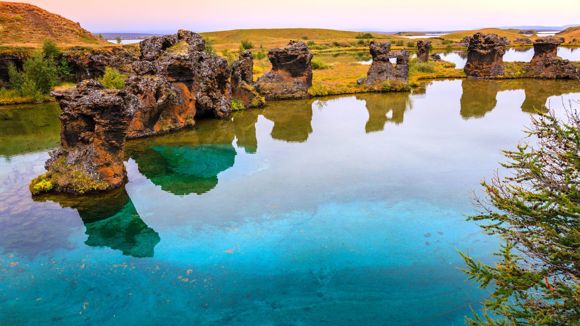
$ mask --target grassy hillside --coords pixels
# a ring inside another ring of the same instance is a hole
[[[454,41],[461,41],[464,37],[473,35],[478,32],[485,33],[490,34],[488,33],[493,33],[498,35],[502,37],[506,37],[509,41],[513,41],[518,38],[524,38],[528,36],[520,34],[518,30],[512,29],[487,28],[486,28],[483,29],[473,30],[460,31],[445,35],[442,36],[443,39]],[[534,39],[531,36],[530,39]]]
[[[88,31],[82,28],[79,24],[30,4],[7,2],[0,2],[0,45],[7,47],[38,47],[47,39],[51,39],[61,46],[97,46],[106,44],[106,42],[95,37]]]
[[[237,50],[242,41],[250,41],[256,49],[261,47],[268,49],[278,47],[282,47],[288,44],[289,40],[301,40],[308,43],[310,47],[316,50],[322,50],[332,48],[341,48],[361,46],[366,47],[363,42],[370,40],[369,35],[364,35],[360,32],[345,31],[325,29],[295,28],[289,29],[254,29],[234,30],[203,33],[204,38],[209,39],[217,51],[230,50]],[[402,39],[396,36],[372,33],[372,38],[384,41]]]
[[[580,26],[576,26],[574,27],[570,27],[556,34],[556,36],[563,37],[566,41],[567,43],[571,43],[575,39],[577,43],[580,42]]]

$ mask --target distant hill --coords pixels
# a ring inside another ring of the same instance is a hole
[[[497,36],[506,37],[509,41],[513,41],[518,38],[528,37],[527,36],[519,33],[519,30],[515,29],[510,29],[488,28],[483,28],[485,29],[471,30],[462,31],[454,32],[441,36],[443,38],[447,40],[457,41],[461,41],[465,36],[470,36],[478,32],[489,34],[492,33],[499,35]]]
[[[240,45],[241,41],[251,41],[256,49],[262,46],[266,49],[278,47],[282,47],[288,44],[289,40],[301,40],[305,42],[310,42],[314,44],[321,44],[330,42],[347,43],[357,42],[364,32],[357,32],[325,29],[303,28],[289,28],[287,29],[244,29],[201,33],[204,38],[209,39],[215,48],[219,50],[228,49],[237,49]],[[390,40],[402,39],[394,35],[388,35],[377,33],[371,33],[375,39]]]
[[[88,31],[82,28],[79,24],[30,4],[7,2],[0,2],[0,46],[9,46],[38,47],[47,39],[51,39],[61,46],[97,46],[106,44],[106,42],[96,37]]]
[[[565,42],[570,42],[574,39],[575,39],[580,42],[580,26],[576,26],[574,27],[570,27],[556,34],[557,36],[562,37],[567,41]]]

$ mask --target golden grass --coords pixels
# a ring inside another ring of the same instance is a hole
[[[79,24],[30,4],[6,2],[0,2],[0,44],[6,47],[40,47],[46,39],[53,39],[60,47],[81,46],[85,46],[92,47],[105,45],[107,42],[97,38],[88,31],[82,28]]]
[[[556,34],[556,36],[561,37],[563,37],[567,43],[573,43],[580,44],[580,26],[575,26],[577,27],[571,27],[564,30]],[[576,40],[576,42],[573,41]]]
[[[478,32],[489,34],[491,33],[496,34],[501,37],[506,37],[509,41],[513,41],[518,38],[524,38],[528,36],[520,34],[518,30],[509,29],[489,28],[485,28],[483,29],[473,30],[469,30],[456,32],[442,36],[443,39],[455,41],[461,41],[464,37],[468,36],[472,36],[474,34]]]

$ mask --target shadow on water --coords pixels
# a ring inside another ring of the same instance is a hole
[[[160,236],[156,231],[146,225],[138,213],[125,189],[119,189],[110,193],[83,197],[74,197],[63,195],[45,195],[33,199],[40,202],[49,201],[57,203],[64,208],[73,208],[78,212],[86,228],[85,232],[88,237],[84,244],[94,247],[107,247],[121,251],[123,255],[135,257],[154,257],[154,247],[160,242]]]

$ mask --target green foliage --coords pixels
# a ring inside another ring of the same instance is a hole
[[[407,43],[407,47],[411,48],[415,48],[416,47],[416,43],[412,41],[408,41]]]
[[[327,64],[320,60],[320,59],[315,58],[311,60],[312,69],[315,70],[321,70],[330,68],[330,65]]]
[[[316,46],[316,42],[311,40],[307,42],[307,46],[310,47],[314,46],[315,44]]]
[[[415,62],[411,65],[410,69],[413,70],[423,73],[431,73],[435,72],[435,67],[433,63],[431,62]]]
[[[32,194],[34,195],[38,195],[38,194],[50,192],[54,187],[53,183],[48,179],[46,175],[42,175],[32,180],[29,187]]]
[[[472,325],[575,325],[580,318],[580,188],[580,116],[577,110],[570,109],[566,120],[559,120],[550,112],[533,119],[533,127],[526,133],[538,140],[535,148],[527,144],[519,145],[516,150],[503,152],[509,161],[502,165],[511,172],[505,177],[497,176],[490,181],[482,183],[487,195],[485,200],[477,200],[482,209],[481,213],[468,219],[481,222],[480,226],[488,234],[501,237],[506,243],[497,254],[499,261],[494,265],[488,265],[477,261],[467,255],[462,254],[467,266],[465,272],[483,288],[494,285],[491,295],[484,303],[484,312],[466,320]]]
[[[240,100],[234,99],[232,101],[232,105],[231,110],[234,111],[244,110],[245,108],[244,104]]]
[[[260,50],[253,55],[254,57],[254,59],[261,60],[266,58],[267,56],[265,52],[264,52],[262,48],[260,48]]]
[[[125,81],[127,77],[114,68],[106,67],[104,75],[98,79],[100,83],[107,88],[112,89],[123,89],[125,86]]]
[[[254,48],[253,43],[251,41],[247,40],[242,40],[241,43],[241,48],[244,50],[249,50]]]
[[[402,40],[397,40],[394,44],[397,46],[404,46],[404,41]]]
[[[446,39],[442,41],[442,44],[447,46],[452,45],[455,43],[451,40],[448,40]]]
[[[235,61],[235,57],[234,53],[230,51],[227,49],[226,49],[222,51],[222,56],[227,60],[230,65]]]
[[[18,71],[15,66],[10,65],[8,69],[9,83],[12,88],[17,91],[20,96],[33,98],[35,101],[39,101],[45,95],[49,94],[52,88],[60,82],[66,80],[70,74],[70,69],[61,52],[52,40],[45,41],[41,52],[37,52],[25,60],[22,71]]]
[[[206,39],[205,42],[205,52],[209,54],[216,54],[216,52],[214,46],[213,47],[214,41],[211,39]]]
[[[375,37],[370,33],[361,33],[359,34],[354,38],[359,39],[372,39]]]
[[[122,42],[122,38],[119,36],[118,35],[115,39],[115,40],[117,44],[121,44]]]

